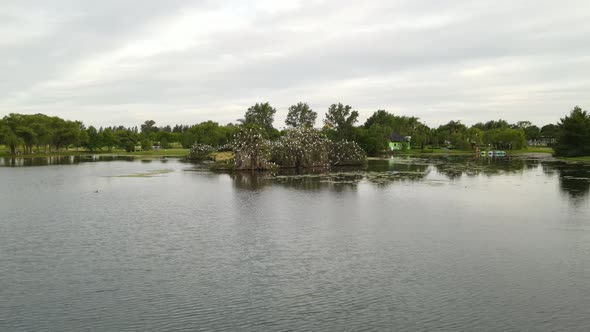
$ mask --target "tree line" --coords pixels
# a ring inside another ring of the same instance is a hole
[[[384,110],[375,111],[363,124],[358,124],[359,112],[349,105],[338,103],[330,105],[325,114],[320,131],[333,142],[345,140],[356,142],[368,155],[375,156],[387,150],[391,132],[410,137],[412,149],[441,148],[469,149],[475,146],[487,146],[500,149],[522,149],[528,144],[553,145],[557,154],[563,156],[590,155],[590,117],[587,112],[577,107],[557,124],[549,124],[539,127],[526,120],[511,124],[504,120],[493,120],[467,126],[456,119],[432,129],[416,117],[393,114]],[[12,113],[0,119],[0,144],[5,144],[13,155],[20,151],[26,154],[37,153],[49,153],[63,149],[82,148],[88,151],[110,151],[115,148],[133,151],[138,149],[149,150],[155,145],[164,148],[179,146],[190,149],[195,143],[218,147],[230,143],[239,128],[257,128],[267,140],[277,140],[288,133],[288,129],[280,130],[274,127],[274,118],[277,110],[266,101],[249,107],[242,118],[223,126],[213,120],[191,125],[159,126],[152,120],[148,120],[139,126],[131,127],[118,126],[97,128],[93,126],[86,127],[82,122],[66,120],[41,114],[28,115]],[[301,102],[289,107],[285,124],[287,128],[313,128],[319,115],[307,103]]]

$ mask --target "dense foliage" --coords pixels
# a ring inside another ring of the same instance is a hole
[[[469,127],[457,120],[452,120],[435,128],[430,128],[417,117],[392,114],[384,110],[378,110],[368,117],[364,124],[357,125],[359,114],[352,106],[336,102],[327,109],[321,130],[312,129],[318,115],[305,103],[301,102],[289,107],[285,124],[289,127],[281,132],[272,126],[277,110],[267,102],[254,104],[246,110],[244,118],[233,124],[221,125],[217,122],[207,121],[192,125],[158,126],[154,120],[147,120],[138,126],[86,127],[80,121],[71,121],[39,114],[10,114],[0,119],[0,145],[4,145],[10,154],[52,153],[64,149],[84,149],[88,151],[110,151],[114,149],[123,149],[128,152],[179,147],[192,149],[194,156],[205,145],[220,151],[239,150],[236,161],[240,167],[251,169],[269,166],[273,162],[283,167],[314,167],[327,164],[341,164],[347,160],[361,160],[360,150],[364,155],[375,156],[389,152],[390,136],[394,133],[404,137],[411,137],[410,142],[403,142],[404,146],[410,145],[411,149],[441,148],[470,150],[478,147],[484,149],[520,149],[530,145],[544,145],[555,146],[556,154],[560,156],[590,155],[588,114],[577,107],[558,124],[547,124],[540,128],[527,121],[519,121],[513,124],[501,119],[478,123]],[[344,157],[336,157],[334,150],[350,148]],[[258,148],[248,147],[249,142],[258,143]],[[241,143],[236,139],[245,135],[247,139]]]
[[[257,128],[250,128],[245,126],[239,128],[235,134],[233,143],[234,149],[234,156],[235,168],[239,170],[266,170],[274,168],[274,164],[270,162],[271,151],[270,142],[265,138],[261,129]]]
[[[67,121],[57,117],[51,117],[41,114],[30,115],[16,114],[12,113],[0,120],[0,142],[8,146],[12,154],[16,154],[18,146],[22,146],[24,154],[29,154],[33,153],[36,147],[36,152],[49,152],[70,146],[81,146],[83,142],[84,137],[81,133],[84,129],[82,123],[73,121]]]
[[[312,128],[301,127],[287,130],[285,134],[278,140],[272,144],[271,155],[271,161],[282,167],[293,168],[301,168],[328,167],[330,162],[329,155],[331,145],[331,141],[323,134]]]

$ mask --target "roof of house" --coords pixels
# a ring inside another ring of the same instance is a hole
[[[399,133],[395,133],[395,132],[391,134],[389,138],[391,142],[407,142],[407,138],[403,136],[402,137]]]

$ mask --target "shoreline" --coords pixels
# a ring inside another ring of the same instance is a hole
[[[190,149],[167,149],[165,150],[135,152],[115,151],[108,152],[106,151],[62,151],[50,153],[29,154],[13,155],[5,153],[0,153],[0,158],[45,158],[56,157],[79,156],[93,156],[118,157],[149,158],[168,158],[181,159],[185,158],[189,155]],[[372,157],[367,157],[367,160],[386,160],[395,157],[421,157],[425,158],[432,157],[457,156],[472,156],[476,153],[472,151],[458,150],[442,150],[438,149],[420,150],[416,149],[407,152],[403,152]],[[551,148],[531,148],[518,150],[507,151],[507,156],[512,157],[528,157],[542,159],[553,159],[558,161],[582,163],[590,163],[590,156],[574,157],[553,157]],[[225,161],[228,157],[225,155],[215,161]]]

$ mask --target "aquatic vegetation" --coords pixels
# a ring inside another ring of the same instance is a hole
[[[128,174],[126,175],[113,176],[113,177],[126,178],[139,178],[154,177],[162,175],[168,173],[174,172],[174,170],[172,169],[158,169],[156,170],[152,170],[145,172]]]

